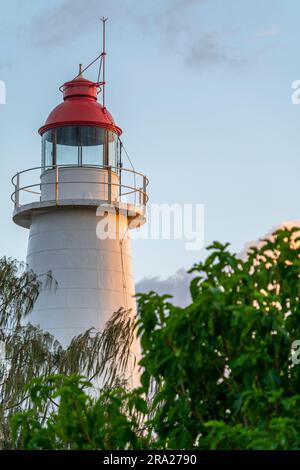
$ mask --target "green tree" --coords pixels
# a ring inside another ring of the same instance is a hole
[[[0,409],[0,449],[18,447],[18,442],[13,442],[11,431],[10,420],[17,412],[31,409],[34,404],[28,391],[26,385],[35,379],[54,374],[83,374],[88,379],[98,378],[104,384],[117,384],[124,379],[123,375],[127,365],[131,343],[133,339],[133,319],[127,312],[121,309],[114,315],[106,330],[101,332],[91,329],[73,339],[69,346],[65,350],[52,335],[29,323],[26,317],[30,312],[39,294],[41,288],[56,289],[56,283],[49,272],[42,276],[37,276],[32,272],[25,270],[23,265],[13,260],[2,258],[0,262]],[[49,399],[45,404],[41,424],[46,420],[54,405]]]
[[[141,412],[147,413],[147,404],[136,392],[128,392],[121,387],[103,388],[99,397],[92,398],[91,393],[87,393],[93,385],[85,379],[74,375],[67,377],[62,374],[33,380],[29,390],[30,397],[33,408],[15,415],[13,419],[13,430],[16,441],[21,443],[23,448],[30,449],[138,449],[146,448],[148,444],[147,434],[144,435],[144,431]],[[48,414],[46,422],[44,418],[44,410],[50,399],[53,404],[58,400],[57,408]]]
[[[156,382],[156,390],[153,401],[154,412],[152,425],[157,436],[156,446],[163,448],[242,449],[300,449],[300,367],[291,362],[291,344],[300,337],[300,267],[299,228],[279,230],[259,248],[251,248],[245,261],[229,251],[228,246],[215,243],[209,247],[210,253],[205,262],[197,264],[192,269],[196,277],[191,282],[192,304],[183,309],[173,306],[166,296],[161,297],[154,293],[140,296],[139,307],[140,312],[139,327],[143,356],[141,363],[145,369],[142,377],[143,391],[148,394],[152,383]]]
[[[293,341],[300,339],[300,267],[299,228],[278,230],[259,247],[251,248],[246,259],[241,259],[225,245],[214,243],[206,260],[193,267],[194,278],[191,283],[191,304],[185,308],[174,307],[168,295],[160,296],[153,292],[139,295],[139,313],[137,328],[142,347],[142,365],[141,386],[130,394],[121,388],[102,391],[98,400],[91,401],[73,388],[72,400],[65,407],[62,389],[49,390],[48,382],[33,383],[30,389],[32,407],[14,417],[14,432],[20,446],[26,448],[53,448],[57,445],[72,448],[141,448],[146,445],[151,448],[174,449],[300,449],[300,366],[292,362],[291,349]],[[39,412],[53,397],[53,393],[58,395],[61,401],[48,422],[40,423]],[[91,417],[93,412],[106,419],[87,418],[85,432],[79,436],[82,415]],[[73,385],[64,381],[61,386],[69,396]],[[112,430],[111,423],[120,419],[124,426],[117,426]],[[42,405],[33,399],[32,392],[42,397]],[[87,436],[94,432],[98,437],[90,444]],[[68,419],[82,403],[78,417]],[[130,400],[134,400],[134,408],[141,416],[132,415],[132,406]]]

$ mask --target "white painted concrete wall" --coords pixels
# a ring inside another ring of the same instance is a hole
[[[58,285],[56,290],[43,289],[29,318],[30,323],[38,324],[57,338],[66,347],[73,337],[92,327],[101,331],[112,314],[120,308],[131,309],[135,315],[136,310],[134,281],[132,269],[132,261],[127,216],[118,214],[119,232],[123,234],[123,238],[100,240],[97,236],[96,230],[101,218],[96,216],[96,207],[73,207],[59,206],[32,212],[28,247],[27,262],[29,267],[38,274],[51,272]],[[63,197],[71,199],[83,198],[82,187],[70,184]],[[87,175],[84,169],[67,169],[64,177],[86,179]],[[42,200],[48,200],[56,196],[46,185],[42,189]],[[84,193],[86,198],[95,198],[96,188]],[[137,341],[132,348],[132,355],[139,353],[139,345]],[[135,370],[131,379],[131,385],[136,384],[137,375]],[[91,177],[99,178],[99,173],[88,172],[89,182]],[[41,178],[52,178],[55,172],[49,172]],[[106,176],[101,173],[100,177],[105,181]],[[107,217],[114,217],[111,213]]]
[[[56,330],[56,336],[65,344],[76,334],[92,326],[102,328],[110,315],[120,307],[129,308],[134,308],[135,304],[132,295],[134,295],[134,282],[132,272],[132,264],[129,239],[119,240],[98,240],[96,234],[97,217],[94,209],[57,209],[49,212],[33,216],[30,230],[27,260],[29,267],[39,274],[51,271],[58,284],[57,292],[46,292],[39,297],[34,312],[36,320],[43,322],[43,328]]]
[[[108,200],[108,170],[100,168],[80,168],[76,167],[72,168],[63,167],[58,169],[58,197],[60,200],[73,199],[91,199]],[[46,170],[41,176],[41,201],[56,200],[56,170]],[[119,182],[118,175],[112,171],[111,176],[111,196],[113,201],[118,200],[119,190],[118,184]]]

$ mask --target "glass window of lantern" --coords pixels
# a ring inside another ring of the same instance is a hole
[[[118,138],[116,134],[110,131],[108,131],[108,144],[109,148],[108,149],[109,161],[109,165],[113,167],[114,168],[116,168],[118,164]]]
[[[89,126],[67,126],[51,130],[43,134],[42,147],[42,155],[43,165],[49,166],[52,165],[66,165],[109,166],[116,167],[118,158],[118,136],[114,132],[106,130],[102,128]]]
[[[108,131],[102,128],[90,127],[80,127],[81,131],[82,165],[93,165],[116,166],[116,160],[117,156],[116,145],[118,138],[114,132]]]
[[[80,128],[75,126],[66,126],[55,130],[56,134],[56,165],[78,165],[79,161],[79,148],[78,143],[80,139]]]
[[[81,127],[81,137],[80,142],[82,150],[82,156],[81,165],[103,165],[103,156],[105,141],[105,135],[106,131],[104,129],[95,127]]]
[[[46,132],[45,132],[42,137],[42,166],[45,167],[52,166],[53,164],[53,132],[54,131],[50,130]]]

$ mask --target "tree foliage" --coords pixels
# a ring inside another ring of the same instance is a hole
[[[143,389],[147,392],[153,379],[158,386],[153,402],[155,409],[152,425],[157,435],[157,446],[170,448],[231,449],[292,449],[300,447],[300,417],[299,406],[300,368],[291,362],[291,346],[293,341],[300,338],[300,270],[299,229],[279,230],[259,248],[251,248],[245,261],[230,252],[228,246],[216,243],[209,247],[210,253],[205,262],[197,264],[191,270],[196,274],[191,283],[192,304],[184,309],[174,307],[166,297],[151,293],[140,297],[140,311],[139,330],[143,352],[142,366],[146,367],[142,377]]]
[[[144,437],[140,411],[147,412],[146,404],[137,393],[125,391],[122,387],[108,388],[104,387],[99,397],[94,398],[87,392],[91,387],[91,383],[82,377],[74,375],[67,377],[63,375],[52,376],[36,379],[31,384],[29,392],[33,407],[31,409],[15,415],[13,419],[13,431],[15,440],[21,442],[24,447],[28,449],[114,449],[138,449],[145,448],[147,444],[147,436]],[[44,409],[50,399],[52,402],[59,401],[59,406],[45,417]]]
[[[11,431],[10,420],[17,412],[25,412],[35,406],[26,387],[33,380],[55,374],[82,374],[88,379],[97,379],[99,384],[118,384],[126,379],[124,375],[129,357],[130,347],[133,340],[133,329],[134,321],[130,313],[121,309],[113,315],[109,328],[102,332],[91,329],[74,338],[66,349],[50,334],[41,330],[38,326],[31,325],[26,318],[30,312],[42,288],[55,289],[56,283],[49,272],[42,276],[37,276],[32,272],[25,270],[23,265],[13,260],[2,258],[0,262],[0,344],[1,348],[0,375],[0,448],[4,449],[19,446],[18,442],[13,442]],[[49,399],[44,405],[43,413],[46,418],[53,408],[53,402]]]
[[[15,437],[23,448],[53,448],[57,445],[66,448],[114,448],[205,449],[300,449],[300,367],[291,360],[291,344],[300,338],[300,267],[299,228],[278,230],[258,247],[251,248],[245,260],[230,251],[229,246],[216,243],[210,245],[208,258],[193,267],[194,278],[191,283],[191,304],[185,308],[174,306],[167,295],[161,296],[153,292],[139,295],[139,314],[136,327],[142,346],[141,373],[141,387],[129,393],[121,388],[103,390],[98,399],[89,397],[81,388],[80,378],[71,378],[69,383],[60,377],[34,383],[29,390],[32,406],[14,418]],[[60,396],[60,403],[47,422],[41,423],[37,415],[55,396]],[[92,443],[88,440],[91,435],[96,436]],[[40,398],[34,399],[33,392]]]

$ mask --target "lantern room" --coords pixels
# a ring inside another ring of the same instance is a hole
[[[81,74],[73,80],[65,83],[60,89],[63,93],[64,101],[53,110],[48,117],[44,126],[38,130],[42,138],[42,167],[46,169],[59,165],[74,166],[96,166],[118,168],[120,161],[120,148],[119,137],[123,131],[116,125],[108,110],[97,101],[97,96],[100,90],[99,84],[86,79]]]
[[[104,91],[105,80],[94,82],[82,77],[81,67],[79,73],[74,79],[65,83],[59,88],[63,95],[63,101],[51,111],[45,123],[39,130],[42,140],[42,159],[41,166],[24,170],[13,176],[14,191],[11,197],[15,205],[14,221],[25,227],[30,227],[32,211],[48,207],[61,207],[74,206],[94,208],[102,204],[110,207],[112,211],[129,210],[130,229],[142,225],[145,221],[145,209],[148,198],[146,191],[148,180],[146,176],[136,171],[120,139],[122,132],[105,106]],[[123,166],[121,153],[129,160],[131,168]],[[102,104],[96,99],[102,90]]]

